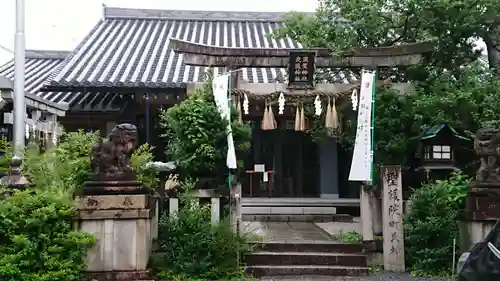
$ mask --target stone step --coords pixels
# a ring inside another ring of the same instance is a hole
[[[290,240],[288,241],[275,241],[255,242],[254,244],[259,251],[272,252],[302,252],[331,253],[360,253],[364,251],[364,246],[361,244],[357,244],[341,243],[333,241],[325,240],[321,240],[315,241],[311,240],[305,241],[295,240]]]
[[[360,202],[359,198],[318,198],[296,197],[284,197],[280,198],[252,197],[241,197],[241,203],[243,207],[258,206],[298,206],[331,207],[350,206],[359,207]]]
[[[279,214],[267,215],[263,214],[259,215],[255,214],[254,215],[250,214],[243,214],[242,217],[243,221],[250,221],[273,222],[353,222],[353,217],[349,215],[340,214],[330,215],[310,215],[312,214],[304,215],[288,215],[284,214],[280,215]]]
[[[267,252],[262,251],[251,254],[247,259],[247,264],[251,266],[260,265],[319,265],[352,266],[367,267],[367,256],[360,254],[334,253],[314,252]]]
[[[270,276],[288,276],[311,275],[336,276],[367,276],[369,273],[369,267],[356,267],[334,266],[306,265],[295,266],[285,265],[281,265],[277,266],[275,265],[273,266],[247,266],[245,269],[245,273],[257,278],[261,277]]]
[[[242,205],[241,210],[242,215],[336,215],[336,208],[331,206],[246,206]]]

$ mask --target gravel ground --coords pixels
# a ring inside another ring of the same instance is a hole
[[[261,281],[454,281],[454,279],[437,279],[431,278],[413,277],[406,273],[402,274],[398,273],[384,272],[385,273],[380,273],[373,276],[361,277],[336,277],[314,276],[308,276],[286,277],[270,277],[262,278]]]

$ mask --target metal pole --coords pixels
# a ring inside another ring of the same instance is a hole
[[[15,58],[14,89],[14,120],[13,124],[14,136],[14,142],[15,156],[16,156],[22,159],[25,143],[25,122],[26,108],[24,95],[25,73],[25,0],[16,0],[16,22],[15,45],[15,50],[14,54]]]
[[[25,78],[25,36],[24,32],[25,26],[25,0],[16,0],[16,23],[15,42],[14,59],[15,63],[14,78],[14,118],[13,122],[14,138],[14,155],[11,160],[9,174],[1,179],[2,184],[6,185],[13,188],[24,188],[29,185],[28,181],[21,174],[21,167],[25,143],[25,120],[26,110],[24,90]]]

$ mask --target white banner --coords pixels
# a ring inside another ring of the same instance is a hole
[[[349,181],[361,181],[368,182],[372,181],[371,176],[373,158],[372,151],[372,138],[371,136],[372,132],[371,128],[372,124],[372,104],[375,88],[375,72],[366,72],[362,74],[361,80],[359,104],[358,112],[356,136],[352,161],[349,177]]]
[[[213,78],[212,84],[214,99],[222,118],[228,121],[227,133],[228,133],[227,137],[228,147],[226,162],[228,169],[237,169],[237,164],[234,144],[231,126],[230,116],[230,112],[228,96],[228,89],[230,74],[226,74]]]

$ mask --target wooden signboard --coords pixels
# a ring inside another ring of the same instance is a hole
[[[289,62],[288,81],[289,79],[288,86],[289,89],[298,89],[302,90],[307,89],[314,89],[314,83],[315,62],[316,52],[290,52]]]
[[[388,271],[401,272],[405,272],[404,238],[403,233],[403,209],[402,186],[402,179],[401,166],[381,166],[381,172],[383,188],[383,247],[384,269]]]

